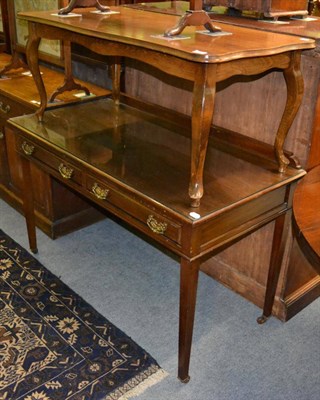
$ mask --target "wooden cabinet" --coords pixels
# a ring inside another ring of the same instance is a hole
[[[19,70],[7,74],[6,78],[0,79],[0,196],[19,211],[22,211],[21,202],[21,166],[15,150],[15,139],[6,133],[5,125],[8,118],[24,114],[34,113],[38,107],[39,96],[32,77],[27,71]],[[102,217],[102,215],[87,202],[34,166],[32,172],[35,183],[35,193],[37,225],[52,238],[59,236],[83,226]],[[54,91],[63,81],[64,77],[62,73],[43,67],[42,72],[46,87],[49,93]],[[109,92],[94,85],[87,85],[96,96],[105,96]],[[3,52],[0,56],[0,65],[4,66],[10,61],[11,57]],[[78,100],[73,93],[62,95],[62,100],[73,102]],[[58,100],[53,106],[57,106],[62,102]]]
[[[266,17],[293,16],[291,15],[306,15],[308,12],[308,0],[204,0],[204,4],[207,6],[223,6],[228,8],[232,8],[237,10],[254,12],[258,14],[262,14]]]

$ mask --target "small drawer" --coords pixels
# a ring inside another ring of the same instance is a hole
[[[22,105],[20,103],[0,94],[0,118],[2,118],[6,120],[13,117],[21,115],[27,111],[29,111]]]
[[[20,153],[33,159],[39,162],[48,168],[49,167],[51,173],[54,172],[60,175],[63,179],[71,181],[80,185],[82,184],[82,171],[70,163],[56,156],[52,153],[35,144],[31,141],[22,137],[19,137],[17,143],[17,149]]]
[[[105,202],[113,205],[122,210],[141,223],[152,233],[158,235],[162,235],[175,242],[181,245],[181,226],[159,213],[155,210],[150,208],[146,205],[141,203],[115,188],[107,183],[100,181],[89,175],[86,178],[86,189],[90,192],[92,196],[101,201],[101,205]]]

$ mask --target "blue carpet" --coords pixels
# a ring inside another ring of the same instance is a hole
[[[146,243],[136,235],[107,218],[98,223],[53,241],[40,231],[37,231],[39,252],[35,257],[98,311],[129,335],[156,359],[161,366],[169,375],[158,384],[153,386],[138,396],[138,400],[320,400],[320,298],[315,301],[285,324],[273,317],[265,325],[257,325],[256,318],[261,314],[261,310],[238,295],[202,273],[200,274],[194,335],[190,369],[191,381],[183,385],[177,378],[179,276],[178,263],[164,253]],[[0,199],[0,227],[27,250],[28,244],[24,218]]]
[[[0,229],[0,399],[51,400],[73,399],[114,400],[136,394],[166,376],[153,358],[130,338],[105,318],[2,231]]]

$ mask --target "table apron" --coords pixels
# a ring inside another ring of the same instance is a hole
[[[257,75],[275,68],[284,70],[289,67],[291,59],[291,52],[289,51],[284,53],[266,56],[256,57],[250,57],[223,62],[209,63],[200,63],[150,49],[141,47],[128,43],[128,44],[96,37],[92,41],[92,37],[60,28],[32,22],[28,22],[32,27],[34,33],[40,38],[45,38],[51,40],[66,40],[81,45],[98,54],[108,56],[118,56],[131,58],[145,63],[175,77],[193,81],[200,65],[204,68],[211,64],[217,64],[216,83],[236,75]]]

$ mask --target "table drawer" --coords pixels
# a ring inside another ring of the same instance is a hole
[[[18,102],[15,101],[5,96],[0,94],[0,118],[2,118],[6,120],[13,117],[18,116],[30,111],[31,110],[26,107],[25,107]]]
[[[23,137],[19,137],[17,141],[17,149],[20,153],[33,159],[39,162],[48,168],[49,167],[51,173],[54,172],[66,180],[69,180],[79,185],[82,185],[82,174],[81,170],[76,167],[72,164],[58,157],[52,153],[35,144],[29,140],[25,140]]]
[[[125,211],[125,212],[139,221],[151,232],[157,235],[162,235],[171,240],[181,245],[181,226],[150,207],[132,198],[104,182],[100,181],[89,175],[86,178],[86,190],[90,192],[93,197],[103,202],[108,202],[120,209]]]

